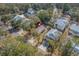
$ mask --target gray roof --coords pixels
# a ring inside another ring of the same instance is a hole
[[[46,35],[47,37],[54,40],[58,40],[62,33],[56,29],[51,29],[51,31],[50,29]]]
[[[79,25],[75,24],[72,24],[70,27],[70,31],[74,32],[71,34],[75,34],[79,35]]]
[[[59,19],[55,22],[54,26],[58,29],[63,31],[68,24],[69,24],[68,20],[64,19],[66,18],[62,18],[60,19]]]

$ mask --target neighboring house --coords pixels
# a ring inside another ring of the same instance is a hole
[[[59,19],[58,18],[54,25],[55,28],[61,31],[62,31],[68,26],[69,22],[65,17],[63,17]]]
[[[72,24],[70,25],[70,29],[69,33],[70,33],[75,36],[79,36],[79,25],[77,24]]]
[[[30,7],[27,11],[27,16],[33,16],[35,13],[35,11],[31,8]]]
[[[45,26],[44,25],[40,25],[40,26],[36,28],[36,32],[38,33],[42,33],[45,29]]]
[[[51,29],[51,31],[50,29],[46,35],[46,40],[50,39],[54,40],[58,40],[62,34],[61,32],[56,29]]]

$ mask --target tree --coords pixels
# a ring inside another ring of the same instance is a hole
[[[9,15],[5,15],[1,17],[1,22],[2,20],[5,24],[10,20],[11,20],[10,16]]]
[[[7,35],[7,32],[5,31],[1,28],[0,29],[0,36],[4,36]]]
[[[49,39],[48,41],[48,45],[52,48],[48,48],[48,51],[52,53],[55,47],[54,48],[55,42],[54,41]]]
[[[34,24],[38,24],[36,23],[41,21],[40,20],[39,17],[35,16],[32,16],[28,18],[31,19],[32,19],[34,23]]]
[[[63,56],[67,56],[71,55],[72,51],[72,45],[71,41],[68,41],[66,45],[64,46],[62,50],[62,54]]]
[[[64,4],[63,7],[63,13],[69,11],[70,10],[70,6],[68,4]]]
[[[13,28],[21,28],[21,26],[22,20],[18,20],[18,21],[13,20],[12,22],[11,20],[11,24]]]
[[[49,14],[46,10],[42,10],[37,13],[39,14],[37,14],[41,21],[46,24],[46,22],[47,24],[50,19]]]
[[[11,37],[6,38],[6,40],[4,40],[0,41],[0,44],[4,46],[2,47],[4,48],[0,49],[0,55],[5,56],[31,56],[35,55],[35,54],[37,51],[37,49],[29,44],[23,42],[23,37],[19,37],[15,38],[10,36]]]
[[[47,11],[49,15],[50,19],[53,15],[53,8],[51,7],[52,8],[48,8]]]
[[[25,22],[21,24],[21,28],[23,28],[25,30],[32,30],[30,29],[35,28],[35,25],[33,20],[28,20],[30,21],[25,21]]]

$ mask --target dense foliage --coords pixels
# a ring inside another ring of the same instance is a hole
[[[5,40],[0,41],[0,45],[2,45],[2,48],[0,50],[0,55],[11,56],[25,56],[23,55],[29,56],[27,55],[31,56],[36,54],[34,53],[38,50],[34,47],[33,47],[30,45],[23,42],[23,37],[19,37],[15,38],[11,37],[7,37],[9,38],[5,38],[7,39]]]

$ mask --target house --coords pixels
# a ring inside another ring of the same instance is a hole
[[[70,27],[69,33],[75,36],[79,36],[79,25],[75,23],[73,24],[71,24]]]
[[[50,39],[54,40],[58,40],[62,34],[61,32],[56,29],[51,29],[51,31],[50,29],[46,35],[46,40]]]
[[[28,8],[27,12],[27,16],[32,16],[36,13],[35,12],[32,8]]]
[[[62,17],[58,19],[57,20],[54,24],[54,27],[59,30],[62,31],[68,26],[69,22],[69,19],[68,21],[66,17]]]

